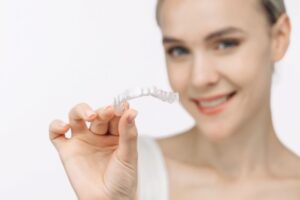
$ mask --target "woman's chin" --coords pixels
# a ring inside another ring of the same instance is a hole
[[[224,128],[216,127],[204,127],[199,125],[198,128],[204,137],[206,137],[209,141],[216,142],[224,140],[228,138],[232,135],[232,132],[227,130],[223,127]]]

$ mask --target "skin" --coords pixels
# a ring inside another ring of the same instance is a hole
[[[169,178],[171,200],[195,199],[300,199],[300,158],[283,145],[277,137],[273,125],[270,104],[271,85],[274,63],[282,59],[288,48],[291,28],[288,16],[284,13],[275,25],[271,26],[257,0],[242,1],[238,0],[188,0],[184,1],[176,0],[165,0],[160,7],[159,20],[165,50],[169,81],[174,91],[179,92],[181,104],[195,120],[195,125],[192,129],[174,136],[158,140],[166,161]],[[208,115],[199,111],[193,99],[214,96],[220,94],[226,94],[234,91],[237,93],[222,112],[214,115]]]
[[[226,199],[230,200],[241,199],[249,200],[258,199],[287,199],[292,200],[300,199],[300,159],[279,141],[273,128],[270,104],[270,94],[273,65],[283,57],[289,45],[290,25],[288,16],[284,13],[274,26],[270,26],[265,15],[257,0],[244,1],[240,0],[164,0],[159,15],[159,22],[163,37],[169,79],[173,90],[179,92],[181,104],[195,120],[195,126],[187,131],[168,138],[157,140],[163,153],[169,176],[171,200]],[[83,103],[75,106],[69,111],[69,121],[54,120],[49,127],[49,137],[58,152],[71,184],[80,200],[128,200],[136,199],[137,177],[137,130],[134,122],[137,112],[125,104],[125,111],[118,117],[112,107],[94,109]],[[236,94],[222,112],[214,115],[206,115],[198,111],[197,106],[190,98],[201,98],[231,92],[236,90]],[[70,130],[72,134],[70,139],[64,136]],[[92,123],[88,128],[86,122]]]
[[[128,104],[124,104],[124,111],[121,116],[117,116],[112,106],[95,110],[85,103],[81,103],[73,107],[69,113],[69,122],[67,123],[60,120],[53,120],[49,127],[49,137],[58,152],[70,182],[79,200],[109,200],[113,199],[118,200],[133,200],[136,194],[137,178],[137,132],[134,120],[137,114],[134,109],[130,109]],[[65,135],[71,129],[71,138],[66,138]],[[86,122],[91,122],[90,128],[86,124]]]

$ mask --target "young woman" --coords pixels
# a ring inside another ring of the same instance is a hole
[[[279,141],[274,130],[270,105],[271,82],[275,63],[283,57],[289,45],[290,29],[290,22],[282,0],[159,0],[157,10],[157,20],[163,36],[163,45],[165,49],[169,80],[173,90],[179,93],[182,106],[191,114],[195,121],[195,125],[192,129],[174,136],[158,140],[144,137],[137,139],[137,131],[134,121],[137,113],[126,104],[124,113],[120,117],[116,116],[111,106],[95,111],[86,104],[78,104],[69,112],[69,124],[58,120],[53,121],[50,126],[50,138],[58,151],[70,181],[79,199],[89,200],[98,199],[104,200],[135,199],[144,200],[227,199],[278,199],[293,200],[300,199],[300,159]],[[73,136],[67,140],[64,135],[70,128]],[[87,127],[85,121],[91,122],[91,126]]]

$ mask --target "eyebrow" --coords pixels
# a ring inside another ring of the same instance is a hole
[[[221,37],[225,35],[227,35],[233,33],[246,33],[242,30],[234,27],[229,27],[222,29],[212,33],[207,36],[206,36],[204,40],[207,41],[213,40],[215,38]],[[182,43],[183,41],[181,40],[166,36],[164,38],[163,36],[162,42],[163,44],[170,43]]]

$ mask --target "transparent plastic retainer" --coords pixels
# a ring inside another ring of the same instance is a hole
[[[178,93],[172,92],[167,92],[158,88],[154,86],[150,87],[141,87],[127,90],[121,94],[115,97],[114,100],[113,105],[115,109],[116,115],[120,115],[122,114],[124,110],[123,103],[127,101],[145,96],[151,96],[159,99],[162,101],[170,103],[174,103],[174,102],[179,100],[179,96]]]

